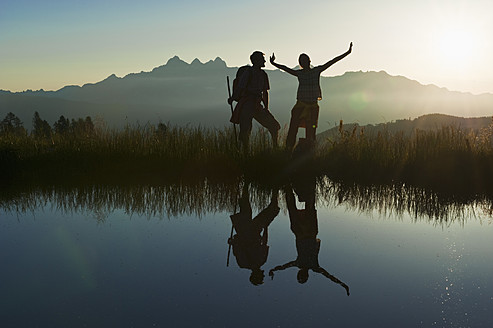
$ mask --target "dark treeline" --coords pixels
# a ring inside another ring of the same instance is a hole
[[[86,134],[86,135],[94,133],[94,124],[91,117],[89,115],[84,119],[80,118],[76,120],[74,119],[70,120],[62,115],[52,126],[45,120],[41,118],[38,112],[35,112],[32,121],[32,130],[30,135],[37,138],[50,138],[55,134],[61,135],[70,133],[75,134]],[[10,136],[18,136],[16,137],[28,136],[28,131],[24,126],[23,122],[13,113],[9,112],[6,116],[0,123],[0,133],[3,137]]]

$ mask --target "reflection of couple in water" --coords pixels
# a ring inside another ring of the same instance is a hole
[[[298,209],[296,205],[295,196],[291,187],[285,189],[286,202],[290,220],[291,229],[296,239],[296,247],[298,255],[296,260],[277,266],[269,271],[269,275],[274,279],[274,272],[293,267],[299,267],[297,278],[299,283],[305,283],[308,279],[310,270],[319,273],[345,288],[347,295],[349,295],[349,287],[343,282],[329,273],[319,265],[318,256],[320,249],[320,241],[317,237],[318,231],[317,212],[315,206],[316,199],[315,192],[315,179],[307,179],[313,181],[305,181],[301,184],[296,184],[295,188],[299,201],[305,203],[305,209]],[[253,219],[251,206],[249,200],[248,187],[245,183],[240,200],[240,212],[230,216],[237,234],[228,240],[233,249],[239,267],[251,269],[250,281],[255,285],[263,284],[264,272],[261,268],[267,260],[269,247],[267,244],[268,234],[267,230],[269,225],[279,213],[278,200],[278,190],[273,190],[270,204]]]
[[[279,213],[278,200],[278,190],[273,190],[272,193],[270,204],[255,217],[252,220],[252,210],[249,198],[248,183],[245,182],[239,202],[239,212],[230,216],[234,228],[237,233],[227,241],[233,247],[233,253],[240,268],[245,268],[251,270],[250,280],[252,284],[259,285],[263,283],[264,277],[264,271],[260,268],[267,261],[269,245],[267,245],[268,233],[268,227],[270,224]]]

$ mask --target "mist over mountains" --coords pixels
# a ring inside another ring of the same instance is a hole
[[[14,112],[29,129],[34,112],[38,111],[43,119],[53,124],[61,115],[70,118],[86,117],[102,117],[109,125],[118,127],[126,124],[168,122],[179,125],[195,125],[221,127],[229,125],[230,109],[226,101],[227,97],[226,75],[232,80],[238,67],[228,67],[220,57],[202,64],[197,58],[189,64],[176,56],[149,72],[131,73],[122,78],[112,75],[97,83],[80,86],[68,86],[56,91],[27,91],[14,93],[0,90],[0,117],[4,117],[8,112]],[[323,99],[320,103],[319,131],[331,128],[342,120],[346,123],[373,124],[417,117],[431,112],[463,117],[478,117],[491,116],[493,112],[493,94],[473,95],[469,93],[455,92],[432,85],[424,85],[401,76],[391,76],[385,72],[359,72],[348,72],[341,76],[321,78]],[[270,79],[270,109],[283,126],[289,122],[291,108],[295,103],[297,83],[296,78],[281,71],[266,69]]]

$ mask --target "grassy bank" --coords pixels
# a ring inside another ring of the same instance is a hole
[[[453,126],[445,126],[436,130],[428,131],[415,130],[412,134],[405,134],[400,132],[392,133],[385,130],[372,135],[368,135],[355,129],[351,131],[340,130],[338,136],[321,147],[318,151],[317,161],[321,163],[322,171],[328,175],[348,179],[371,182],[384,182],[401,181],[409,184],[443,190],[454,189],[459,189],[482,192],[492,190],[493,174],[493,167],[492,126],[478,131],[465,131]]]
[[[272,149],[269,134],[263,131],[252,134],[250,152],[246,154],[238,149],[233,128],[211,129],[195,127],[178,127],[162,124],[156,126],[128,126],[122,131],[99,127],[86,132],[84,129],[39,136],[25,133],[4,133],[0,135],[0,168],[3,181],[35,181],[55,183],[69,179],[93,180],[103,182],[108,180],[153,182],[205,178],[213,180],[235,179],[243,175],[258,180],[282,181],[303,171],[319,176],[326,175],[334,180],[357,181],[375,183],[390,183],[395,181],[442,190],[466,190],[470,192],[491,192],[493,188],[493,148],[491,142],[491,128],[476,132],[466,131],[453,127],[446,127],[433,131],[416,131],[409,135],[384,131],[371,135],[355,130],[346,131],[341,128],[338,135],[328,140],[320,140],[313,155],[294,160],[280,148]]]
[[[121,130],[102,128],[85,131],[71,131],[40,136],[35,135],[6,133],[0,136],[0,163],[2,175],[9,177],[57,180],[82,178],[109,179],[140,179],[145,178],[154,179],[195,179],[201,177],[217,178],[238,177],[246,171],[256,171],[262,167],[268,170],[276,153],[272,148],[266,135],[260,132],[252,136],[252,149],[248,155],[238,150],[233,129],[208,129],[197,127],[179,127],[160,124],[156,126],[129,126]]]

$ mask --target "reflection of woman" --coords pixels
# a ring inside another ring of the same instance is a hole
[[[248,187],[245,183],[239,203],[240,207],[240,212],[230,216],[236,233],[234,237],[229,239],[228,242],[233,247],[233,253],[240,268],[246,268],[252,270],[250,280],[252,284],[259,285],[263,283],[264,276],[264,272],[260,267],[265,264],[267,259],[269,246],[267,245],[268,233],[268,226],[279,213],[278,200],[278,190],[273,191],[270,204],[255,217],[252,220],[252,210],[249,199]]]
[[[317,238],[318,231],[317,212],[315,208],[315,180],[313,183],[300,185],[297,189],[300,201],[305,201],[305,209],[297,209],[294,195],[292,189],[286,190],[286,200],[292,231],[295,235],[296,239],[296,247],[298,255],[296,260],[277,266],[269,271],[269,274],[273,280],[275,270],[276,271],[284,270],[291,267],[299,267],[297,278],[299,283],[304,283],[308,280],[310,268],[314,272],[319,273],[345,288],[348,296],[349,294],[349,287],[343,282],[336,277],[332,275],[319,265],[318,256],[320,249],[320,239]]]

